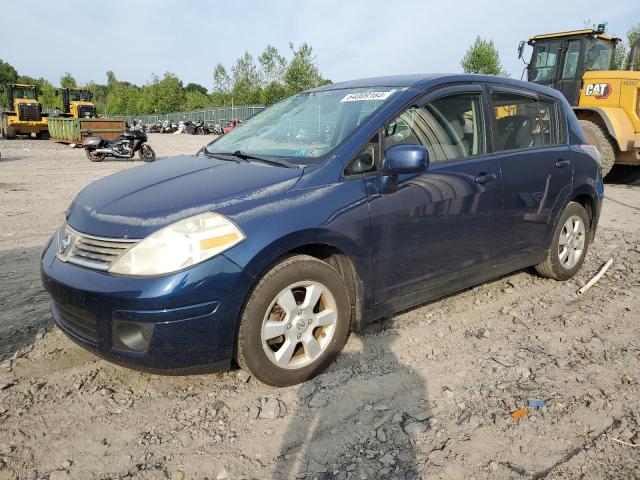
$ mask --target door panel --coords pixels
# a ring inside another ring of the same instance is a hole
[[[571,153],[567,146],[556,147],[501,154],[499,160],[504,182],[503,205],[505,217],[504,228],[504,236],[513,247],[509,250],[513,256],[540,252],[547,249],[553,223],[559,209],[563,207],[571,191],[572,179]]]
[[[400,176],[397,191],[387,194],[373,194],[370,199],[372,231],[374,284],[374,298],[377,303],[415,292],[437,283],[464,275],[478,265],[492,261],[503,254],[498,237],[501,212],[502,181],[498,162],[495,157],[487,157],[432,166],[429,171],[419,175]],[[375,191],[375,179],[369,179],[370,187]]]
[[[526,96],[515,93],[502,93],[494,90],[491,95],[494,118],[494,138],[503,179],[504,238],[510,245],[509,251],[511,256],[520,257],[544,252],[548,249],[551,230],[558,211],[566,202],[572,188],[573,173],[572,158],[569,147],[565,145],[562,110],[558,102],[552,99]]]

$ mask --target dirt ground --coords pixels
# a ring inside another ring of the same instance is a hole
[[[0,141],[0,446],[0,479],[239,479],[298,479],[555,478],[569,479],[640,478],[640,227],[640,184],[638,171],[618,170],[607,185],[604,210],[597,236],[580,273],[566,284],[542,279],[530,271],[522,271],[379,322],[350,337],[344,352],[327,372],[299,387],[276,389],[260,384],[240,370],[216,375],[171,377],[146,374],[111,365],[76,346],[52,325],[47,297],[40,284],[38,260],[44,243],[62,221],[66,207],[81,187],[101,177],[142,163],[127,161],[88,162],[82,150],[37,140]],[[149,139],[159,156],[194,152],[209,139],[204,137],[155,134]],[[615,261],[606,276],[582,297],[575,293],[611,257]],[[531,400],[545,401],[518,421],[508,415]]]

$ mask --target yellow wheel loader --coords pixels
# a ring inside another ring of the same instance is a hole
[[[62,95],[62,101],[63,111],[60,115],[61,117],[72,118],[95,118],[97,117],[95,104],[91,103],[92,93],[85,89],[74,87],[70,88],[63,88],[56,90],[56,95]]]
[[[17,135],[30,135],[34,132],[38,138],[45,139],[49,138],[47,114],[42,113],[42,107],[38,100],[38,88],[34,85],[10,84],[6,86],[8,101],[8,109],[3,108],[0,119],[0,137],[8,139],[15,139]]]
[[[596,28],[533,36],[526,42],[533,47],[531,59],[527,67],[528,80],[560,90],[573,107],[589,142],[597,147],[601,154],[603,175],[608,174],[614,164],[640,165],[640,72],[636,71],[638,57],[640,53],[640,39],[632,45],[626,71],[612,70],[616,45],[621,38],[604,34],[604,24]],[[519,44],[518,53],[521,59],[525,45],[524,41]]]

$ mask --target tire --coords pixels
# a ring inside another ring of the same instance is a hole
[[[37,134],[37,138],[43,140],[47,140],[51,137],[50,136],[48,131],[42,131]]]
[[[535,266],[537,273],[544,277],[562,281],[570,279],[575,275],[582,265],[588,249],[590,234],[590,218],[584,207],[576,202],[570,202],[563,211],[555,228],[546,260]],[[577,223],[579,219],[582,223],[582,230],[570,237],[569,245],[561,246],[561,236],[563,242],[567,242],[568,228],[570,224],[575,233]],[[572,262],[567,262],[573,251],[573,258]],[[563,257],[565,250],[569,253]]]
[[[614,145],[614,141],[606,130],[600,125],[589,120],[579,120],[585,134],[587,142],[595,146],[600,152],[602,160],[602,166],[601,164],[603,179],[609,173],[615,164],[616,154],[616,148]]]
[[[105,159],[106,155],[104,154],[100,154],[94,153],[93,149],[86,148],[85,151],[87,158],[93,162],[101,162]]]
[[[140,159],[146,162],[152,162],[156,160],[156,156],[154,151],[149,145],[145,144],[144,143],[138,152],[138,154]]]
[[[325,370],[343,348],[349,333],[351,320],[351,306],[345,283],[336,270],[325,262],[306,255],[296,255],[287,258],[276,265],[263,276],[251,292],[241,315],[237,338],[235,357],[240,367],[248,371],[257,379],[266,384],[279,387],[294,385],[312,378]],[[314,305],[303,305],[312,298],[318,299]]]
[[[8,126],[5,131],[5,138],[9,140],[12,140],[17,138],[17,132],[15,128],[15,127]]]

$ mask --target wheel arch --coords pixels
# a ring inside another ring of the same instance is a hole
[[[589,216],[589,239],[590,241],[594,239],[597,222],[599,215],[599,204],[597,194],[588,190],[587,188],[583,188],[574,192],[570,200],[570,201],[575,202],[583,206]]]
[[[351,331],[358,331],[364,323],[363,316],[364,309],[369,302],[370,280],[370,271],[362,253],[362,249],[351,240],[341,235],[320,229],[312,229],[305,231],[299,231],[278,239],[265,246],[250,259],[245,268],[254,279],[245,302],[250,296],[260,279],[273,267],[287,257],[301,254],[310,256],[326,262],[333,267],[344,280],[348,288],[352,307],[351,326]]]
[[[628,151],[633,149],[635,145],[635,134],[633,125],[624,110],[619,108],[580,107],[574,107],[574,111],[578,119],[591,121],[604,127],[613,140],[619,151]]]

